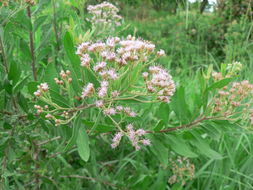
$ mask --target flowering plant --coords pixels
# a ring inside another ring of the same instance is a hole
[[[0,59],[1,63],[0,73],[1,77],[0,86],[0,165],[0,189],[66,189],[75,187],[75,189],[193,189],[205,189],[207,184],[217,189],[229,188],[234,189],[243,188],[252,189],[250,176],[250,166],[252,165],[250,140],[253,123],[253,86],[249,80],[245,80],[245,65],[247,58],[239,57],[232,46],[231,54],[220,67],[209,65],[207,70],[203,64],[193,65],[199,69],[192,74],[192,70],[187,61],[195,56],[189,56],[195,48],[190,51],[182,45],[186,40],[181,36],[181,32],[188,33],[184,25],[172,37],[183,43],[160,43],[165,39],[154,40],[161,36],[169,39],[170,33],[161,29],[161,33],[154,38],[149,35],[151,28],[145,26],[145,33],[135,29],[135,25],[130,25],[124,33],[133,35],[124,35],[116,28],[121,24],[124,29],[123,19],[119,15],[119,10],[112,4],[105,2],[99,5],[89,6],[87,16],[84,10],[86,2],[82,0],[55,1],[9,0],[0,0],[1,17],[0,36]],[[198,51],[203,36],[196,26],[195,35],[198,39]],[[165,29],[170,25],[164,22],[164,18],[154,19],[156,23],[164,23]],[[229,184],[224,181],[230,179],[233,185],[224,187],[216,184]],[[171,22],[181,26],[180,17]],[[219,176],[225,176],[221,183],[217,183]],[[167,55],[160,49],[155,46],[166,48]],[[183,59],[185,67],[179,68]],[[229,61],[236,59],[244,63]],[[209,48],[205,42],[203,42],[203,47]],[[198,54],[201,61],[207,61]],[[179,49],[187,49],[182,51],[178,55]],[[251,37],[247,34],[247,41]],[[90,18],[88,22],[83,21]]]
[[[53,119],[56,125],[69,123],[78,113],[86,109],[95,107],[103,112],[103,114],[111,119],[119,131],[114,138],[112,146],[114,148],[118,145],[121,138],[124,135],[128,136],[135,148],[139,150],[138,142],[142,142],[142,144],[146,145],[150,144],[148,140],[139,140],[138,136],[143,136],[146,132],[142,129],[135,131],[130,123],[124,130],[119,123],[127,117],[134,117],[138,114],[124,103],[124,100],[133,100],[137,102],[147,103],[162,102],[169,102],[175,91],[175,85],[170,74],[163,68],[154,64],[160,57],[165,55],[164,50],[155,51],[155,45],[149,42],[133,37],[129,35],[126,39],[121,39],[117,37],[110,37],[104,42],[84,42],[78,46],[76,54],[80,56],[80,64],[82,72],[86,69],[94,78],[94,82],[89,82],[83,81],[84,85],[82,92],[78,97],[79,103],[76,107],[64,108],[59,105],[52,102],[48,90],[48,86],[45,82],[38,86],[38,90],[33,94],[48,105],[46,106],[50,108],[44,111],[46,119]],[[56,78],[54,79],[63,93],[67,93],[70,99],[74,98],[70,88],[72,81],[69,70],[60,72],[60,79]],[[38,113],[43,113],[42,107],[35,105]],[[112,117],[118,115],[118,122]]]

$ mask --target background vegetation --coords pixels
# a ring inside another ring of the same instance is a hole
[[[253,189],[253,163],[252,130],[239,122],[224,120],[205,121],[192,126],[192,128],[163,134],[150,135],[152,146],[136,151],[127,143],[122,143],[118,149],[112,150],[110,146],[112,126],[112,122],[95,112],[85,113],[85,117],[69,124],[56,127],[36,114],[34,107],[36,103],[33,94],[38,84],[45,81],[51,84],[61,69],[70,69],[73,64],[73,56],[78,44],[90,35],[91,24],[86,21],[87,16],[87,5],[102,2],[93,0],[40,0],[35,2],[29,1],[14,1],[0,0],[0,7],[0,121],[0,190],[19,189],[134,189],[171,189],[175,190],[186,189],[207,189],[248,190]],[[124,36],[130,34],[154,42],[158,49],[164,49],[168,56],[162,58],[160,63],[169,70],[178,87],[174,98],[170,104],[161,103],[140,105],[135,102],[127,102],[141,110],[140,115],[135,119],[131,120],[146,129],[157,131],[163,129],[193,122],[197,119],[203,108],[203,99],[205,90],[203,86],[204,77],[211,64],[216,71],[220,71],[222,63],[229,64],[238,60],[244,67],[235,80],[241,80],[246,79],[253,83],[253,45],[252,32],[253,24],[252,20],[253,6],[251,0],[219,0],[214,12],[209,12],[207,3],[190,3],[185,0],[121,0],[112,2],[120,8],[120,13],[124,18],[124,24],[115,31],[113,35]],[[89,135],[90,157],[87,163],[81,159],[78,153],[76,143],[66,149],[66,145],[73,136],[76,124],[89,129],[95,127],[102,131]],[[178,181],[172,184],[167,181],[175,174],[175,163],[182,168],[188,168]],[[190,163],[186,164],[180,162],[179,156],[187,158]],[[194,176],[191,180],[190,172],[194,172]]]

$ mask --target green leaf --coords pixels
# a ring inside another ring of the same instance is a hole
[[[79,130],[79,132],[77,138],[77,149],[79,154],[82,159],[86,162],[89,160],[90,154],[89,141],[88,136],[86,132],[84,127],[80,127]]]
[[[149,138],[151,139],[152,145],[153,146],[150,146],[151,151],[152,151],[163,166],[166,167],[168,164],[168,155],[169,153],[167,147],[164,146],[159,140],[155,138],[150,136]]]
[[[163,120],[159,120],[159,121],[156,125],[153,130],[155,131],[159,131],[163,129],[165,125],[164,121]]]
[[[186,144],[182,138],[173,136],[174,135],[166,135],[166,144],[168,144],[173,150],[175,152],[183,156],[188,157],[197,157],[198,155],[191,151],[190,146]]]
[[[11,85],[9,80],[5,79],[4,82],[4,87],[5,91],[9,94],[12,94],[13,86]]]
[[[27,99],[20,93],[19,92],[17,97],[18,99],[18,103],[23,110],[24,110],[27,114],[29,110],[28,103],[28,99]]]
[[[41,16],[37,18],[34,23],[34,32],[36,32],[39,27],[45,22],[48,16]]]
[[[5,90],[1,90],[3,91],[0,91],[0,110],[3,110],[5,107]]]
[[[147,188],[151,190],[156,190],[160,189],[161,190],[166,189],[167,180],[165,180],[166,174],[167,171],[166,171],[161,168],[160,167],[158,174],[157,173],[157,178],[155,182],[154,182],[150,188]]]
[[[209,137],[217,141],[219,141],[222,134],[222,130],[217,126],[213,123],[209,121],[209,123],[207,120],[207,122],[200,124],[203,130],[207,133]]]
[[[21,40],[20,43],[20,49],[23,55],[22,58],[27,61],[31,61],[32,59],[32,58],[29,46],[28,45],[24,40]]]
[[[195,138],[191,140],[191,144],[195,146],[199,151],[202,154],[210,158],[215,159],[222,159],[222,157],[219,153],[215,151],[208,145],[206,141],[203,140],[203,137],[196,132],[193,131],[191,132]]]
[[[214,89],[218,89],[222,88],[230,83],[233,79],[234,78],[227,78],[223,79],[219,81],[214,83],[206,89],[208,90],[206,91],[210,91]]]
[[[3,124],[3,128],[6,129],[11,129],[12,127],[12,125],[6,122]]]
[[[52,89],[56,91],[60,90],[59,89],[59,86],[55,83],[54,78],[57,78],[58,77],[58,73],[57,71],[54,63],[49,63],[46,68],[45,70],[44,81],[46,81],[48,84],[51,90]]]
[[[10,65],[10,69],[8,75],[8,79],[13,81],[13,84],[16,84],[18,81],[20,77],[21,73],[21,72],[16,61],[12,61]]]
[[[70,63],[71,68],[72,76],[71,74],[73,81],[73,87],[76,92],[80,92],[81,90],[81,88],[78,79],[81,78],[81,70],[84,68],[81,68],[80,64],[80,60],[78,56],[75,53],[76,49],[73,42],[71,34],[68,32],[66,32],[63,39],[63,43],[66,54],[71,64]]]
[[[183,123],[189,122],[191,119],[191,114],[189,110],[189,108],[186,102],[185,97],[185,91],[183,86],[182,86],[178,88],[176,92],[172,98],[171,105],[172,110],[174,111],[179,120]]]
[[[79,129],[81,126],[81,115],[79,114],[80,115],[76,116],[73,126],[72,133],[72,135],[69,141],[63,151],[65,152],[69,150],[70,150],[70,149],[76,142],[79,130]]]
[[[30,95],[34,96],[34,93],[37,89],[38,84],[39,86],[39,82],[36,82],[32,81],[34,82],[29,82],[27,85],[28,91]]]
[[[38,50],[36,57],[37,55],[36,60],[38,63],[44,59],[44,58],[48,58],[47,57],[51,52],[51,48],[47,47],[49,48],[46,47],[41,48],[39,51]]]
[[[86,126],[90,128],[91,130],[94,126],[95,124],[95,128],[93,130],[96,132],[103,133],[110,132],[115,130],[115,127],[113,125],[97,124],[95,122],[86,120],[83,120],[83,122],[85,125]]]
[[[50,89],[50,94],[53,101],[55,103],[61,106],[66,108],[70,107],[69,104],[69,99],[67,99],[56,91],[52,89]]]
[[[32,29],[32,24],[30,19],[26,14],[26,13],[25,9],[21,9],[20,11],[16,13],[15,17],[13,17],[14,22],[16,22],[23,27],[28,31]]]
[[[163,120],[165,124],[168,123],[169,116],[170,112],[170,108],[169,104],[165,103],[161,103],[158,109],[157,110],[156,115],[159,119]]]
[[[13,93],[15,94],[20,91],[22,90],[22,89],[25,85],[26,84],[29,77],[29,75],[27,76],[20,81],[15,85],[13,89]]]

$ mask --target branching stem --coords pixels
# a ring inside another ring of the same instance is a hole
[[[35,63],[36,65],[35,56],[34,40],[33,37],[33,30],[32,28],[29,32],[29,37],[30,49],[32,60],[32,71],[34,80],[37,81],[37,73]],[[27,6],[27,14],[32,24],[31,14],[31,11],[30,6]]]

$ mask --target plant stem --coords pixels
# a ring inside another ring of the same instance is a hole
[[[41,146],[50,142],[58,140],[62,137],[60,136],[56,136],[58,137],[55,137],[51,139],[49,139],[45,141],[41,142],[35,145],[37,146]]]
[[[39,190],[40,188],[40,182],[39,175],[37,171],[38,171],[40,167],[39,160],[40,148],[37,144],[37,143],[32,141],[32,142],[34,146],[33,156],[33,160],[35,164],[35,170],[34,177],[36,188],[36,190]]]
[[[216,119],[223,118],[223,116],[216,116],[212,117],[203,117],[194,121],[190,123],[175,127],[171,128],[163,129],[165,130],[155,131],[145,131],[148,133],[165,133],[175,131],[182,129],[190,128],[202,122],[202,121]]]
[[[36,82],[37,80],[37,73],[35,63],[36,65],[35,58],[35,54],[34,43],[33,34],[33,30],[32,28],[29,32],[30,48],[32,59],[32,67],[33,77]],[[31,14],[31,11],[30,6],[27,6],[27,14],[32,24]]]
[[[8,74],[8,69],[7,58],[5,52],[4,46],[1,36],[0,37],[0,49],[2,53],[3,63],[3,65],[7,74]]]
[[[53,12],[53,25],[55,34],[56,44],[57,55],[58,57],[58,54],[60,50],[59,40],[58,31],[57,25],[56,12],[56,5],[55,0],[52,0]],[[56,58],[55,61],[57,65],[57,58],[57,56]]]

